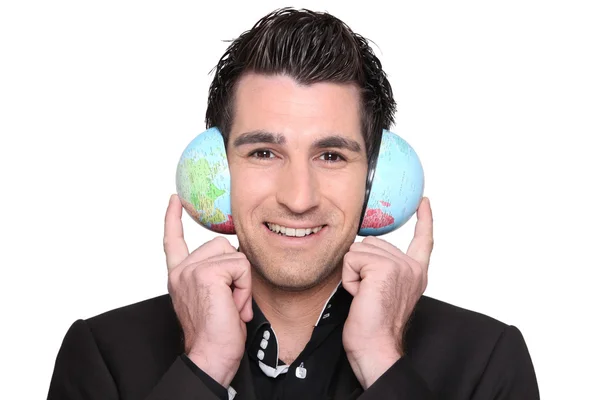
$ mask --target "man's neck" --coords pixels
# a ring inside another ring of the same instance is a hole
[[[323,309],[331,295],[341,281],[341,268],[317,286],[304,291],[292,292],[275,288],[254,274],[252,283],[254,300],[272,327],[277,336],[280,349],[280,358],[287,363],[291,363],[310,340],[314,327]]]

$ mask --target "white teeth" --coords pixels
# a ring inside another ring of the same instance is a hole
[[[267,223],[268,228],[275,233],[279,233],[286,236],[295,237],[302,237],[314,233],[316,233],[321,230],[323,226],[320,226],[312,228],[297,228],[297,229],[286,227],[271,223]]]
[[[308,234],[312,233],[312,232],[309,228],[307,233],[307,229],[299,228],[297,230],[296,228],[295,236],[300,237],[302,237]]]

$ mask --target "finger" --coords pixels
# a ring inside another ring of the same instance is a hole
[[[190,279],[195,273],[198,268],[216,267],[220,263],[232,261],[245,259],[245,255],[238,253],[229,253],[225,254],[222,254],[215,256],[196,262],[186,262],[186,265],[181,268],[179,276],[183,279]]]
[[[389,257],[384,257],[373,253],[358,251],[347,252],[343,259],[342,278],[342,283],[344,287],[351,295],[356,296],[361,282],[369,272],[377,269],[376,267],[391,261]]]
[[[213,256],[211,256],[202,260],[201,262],[205,262],[209,263],[214,262],[218,262],[222,260],[229,259],[234,259],[247,260],[246,256],[242,253],[238,252],[227,252],[225,253],[220,253]]]
[[[387,242],[378,239],[380,243],[376,246],[368,243],[360,242],[354,243],[351,247],[351,251],[357,252],[370,253],[391,261],[398,269],[409,268],[415,276],[426,276],[426,268],[418,262],[400,251],[393,254],[390,253],[386,250],[380,247],[382,243],[395,249],[395,247]],[[384,270],[378,265],[377,270]],[[377,263],[380,264],[382,260]]]
[[[369,236],[364,238],[361,242],[355,242],[352,246],[360,247],[367,246],[363,248],[377,248],[382,250],[389,254],[390,257],[397,257],[403,259],[406,257],[405,253],[395,246],[388,242],[382,239],[373,236]]]
[[[185,265],[181,265],[177,272],[169,273],[169,279],[178,282],[185,282],[187,281],[191,282],[195,278],[195,274],[199,272],[198,269],[209,268],[215,268],[219,269],[220,264],[228,262],[247,262],[246,256],[238,252],[233,253],[221,254],[194,262],[190,262],[188,256],[188,261],[185,262]],[[210,242],[206,242],[203,246],[208,244]],[[219,274],[220,277],[223,274]]]
[[[181,219],[182,215],[182,206],[178,195],[172,194],[170,198],[165,217],[163,245],[166,257],[166,261],[168,270],[172,269],[181,263],[189,255],[189,251],[183,235],[183,227]]]
[[[350,247],[358,251],[370,252],[376,254],[386,257],[398,264],[404,263],[406,264],[417,273],[420,273],[416,270],[427,270],[426,266],[422,265],[420,261],[415,260],[390,243],[381,239],[374,237],[367,237],[361,242],[356,242]]]
[[[344,260],[342,271],[342,285],[347,292],[353,296],[357,295],[361,280],[360,275],[355,269]]]
[[[252,320],[253,318],[252,300],[252,296],[249,296],[240,313],[240,317],[244,322],[248,322]]]
[[[233,287],[233,292],[232,294],[234,303],[238,312],[241,312],[251,296],[251,281],[250,264],[247,260],[235,259],[228,259],[214,264],[214,266],[225,279],[227,284],[231,287]]]
[[[238,252],[225,237],[218,236],[206,242],[197,248],[189,254],[186,264],[199,262],[222,256],[226,254],[236,254],[236,257],[245,258],[243,254]]]
[[[372,253],[387,258],[391,260],[396,260],[397,256],[391,253],[385,249],[381,247],[369,243],[361,242],[355,242],[350,248],[350,252],[359,252]]]
[[[424,197],[417,211],[417,223],[416,223],[414,236],[407,250],[407,255],[420,263],[423,267],[428,268],[433,247],[433,218],[430,203],[428,198]]]

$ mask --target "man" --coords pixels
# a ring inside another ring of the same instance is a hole
[[[392,124],[395,107],[390,84],[366,41],[334,17],[305,10],[286,9],[274,11],[233,42],[217,66],[209,97],[207,125],[219,127],[224,137],[231,176],[231,209],[240,249],[219,236],[189,253],[181,228],[182,206],[176,194],[170,199],[165,218],[164,248],[168,270],[169,294],[73,323],[58,354],[48,399],[412,399],[539,399],[534,369],[520,331],[497,320],[422,296],[427,284],[427,271],[433,244],[433,220],[429,200],[424,198],[417,212],[415,236],[405,253],[382,239],[370,237],[355,243],[365,196],[366,180],[377,134]]]

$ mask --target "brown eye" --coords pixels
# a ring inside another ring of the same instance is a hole
[[[257,158],[264,159],[272,158],[272,152],[268,150],[257,150],[250,155],[253,156]]]
[[[320,158],[325,161],[328,162],[336,162],[344,160],[342,159],[344,158],[340,155],[336,153],[329,152],[325,152]]]

